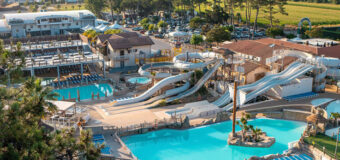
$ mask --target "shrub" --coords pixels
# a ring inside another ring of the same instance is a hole
[[[273,28],[268,28],[266,31],[266,35],[270,37],[275,38],[277,36],[284,36],[284,33],[282,28],[280,27],[271,27]]]

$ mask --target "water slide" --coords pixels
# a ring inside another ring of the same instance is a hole
[[[121,105],[133,103],[136,103],[147,99],[157,92],[157,91],[166,86],[172,83],[173,83],[189,79],[190,77],[193,73],[193,71],[191,71],[189,72],[184,74],[180,74],[175,76],[171,76],[167,78],[165,78],[159,82],[142,94],[136,97],[126,98],[119,99],[115,100],[114,106],[115,105]]]
[[[320,62],[327,67],[327,76],[331,77],[337,80],[340,80],[340,59],[336,58],[326,57],[319,57],[318,56],[317,61]]]
[[[313,65],[305,64],[302,65],[304,66],[296,66],[300,69],[298,69],[294,71],[290,68],[285,69],[291,71],[286,71],[285,74],[284,74],[278,78],[276,78],[263,82],[262,86],[250,92],[243,98],[238,98],[237,101],[238,105],[242,106],[245,103],[253,99],[267,91],[272,88],[278,85],[286,84],[304,74],[309,71],[311,71],[314,67]],[[233,105],[232,103],[223,108],[226,110],[228,110],[232,109]],[[297,64],[292,64],[292,66],[295,66]],[[233,89],[230,90],[230,91],[231,92]]]
[[[240,86],[239,89],[245,91],[254,90],[258,88],[260,87],[258,86],[263,86],[263,83],[274,80],[275,79],[280,76],[285,74],[289,72],[295,71],[295,69],[302,65],[302,64],[298,62],[293,62],[295,63],[290,64],[285,70],[277,74],[274,74],[266,76],[259,80],[255,82],[244,86]],[[218,99],[215,101],[211,103],[216,106],[221,107],[227,104],[231,101],[232,96],[231,96],[229,91],[227,89],[224,94]]]
[[[108,115],[118,114],[145,109],[151,107],[152,107],[158,104],[160,100],[169,96],[175,95],[182,92],[186,90],[190,87],[190,84],[187,80],[182,86],[172,89],[166,91],[164,94],[150,98],[147,100],[136,103],[127,104],[113,107],[110,105],[105,106],[101,106],[101,109]]]
[[[171,73],[156,73],[154,77],[149,71],[146,71],[150,68],[174,68],[174,64],[170,62],[160,62],[158,63],[146,64],[139,68],[138,73],[142,76],[152,78],[163,78],[171,76]]]
[[[213,74],[219,67],[223,62],[224,61],[220,59],[220,60],[217,61],[215,65],[214,65],[212,69],[211,69],[203,75],[203,77],[190,89],[174,97],[172,97],[166,100],[166,102],[169,102],[186,97],[194,93],[200,89],[204,84]]]
[[[332,72],[333,71],[324,64],[331,64],[338,63],[340,62],[335,62],[334,59],[330,58],[326,58],[320,59],[320,57],[316,57],[316,58],[312,55],[308,53],[300,51],[294,50],[284,49],[280,49],[282,50],[276,50],[274,54],[275,56],[266,59],[266,63],[269,64],[274,62],[287,56],[294,57],[296,57],[307,62],[311,62],[318,65],[317,66],[315,72],[317,74],[314,80],[314,87],[313,89],[317,91],[322,91],[325,87],[325,83],[324,79],[326,76],[326,74],[330,76],[333,74],[334,76],[338,75],[336,73]],[[339,75],[338,77],[340,80],[340,76]],[[339,74],[340,75],[340,71],[339,72],[338,76]]]
[[[185,69],[190,70],[199,68],[203,68],[210,64],[214,63],[213,59],[216,59],[221,58],[220,55],[214,52],[206,52],[202,53],[186,53],[178,55],[173,58],[173,62],[175,67],[181,69]],[[199,59],[204,60],[203,62],[195,63],[189,62],[189,59]]]
[[[302,63],[298,62],[294,62],[288,66],[285,70],[279,73],[275,74],[268,75],[253,83],[247,85],[241,86],[238,89],[246,92],[252,90],[256,89],[257,88],[262,84],[262,85],[270,81],[274,80],[287,73],[290,73],[296,71],[296,69],[297,69],[303,65]]]

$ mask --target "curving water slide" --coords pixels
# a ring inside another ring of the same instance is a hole
[[[216,59],[219,55],[213,52],[207,52],[203,53],[189,53],[181,54],[173,58],[173,62],[175,63],[165,62],[144,65],[138,70],[139,74],[143,76],[152,77],[151,73],[147,71],[148,68],[155,67],[173,67],[181,69],[187,69],[191,70],[205,67],[208,65],[216,62]],[[118,99],[113,102],[114,106],[136,103],[143,101],[149,98],[153,95],[159,90],[168,85],[173,83],[189,79],[193,71],[187,73],[173,76],[170,76],[170,72],[168,75],[160,75],[158,78],[161,78],[162,76],[167,77],[162,80],[156,84],[151,88],[140,95],[136,97],[124,98]],[[165,98],[182,92],[188,89],[185,85],[182,89],[169,90],[161,97]],[[219,60],[218,66],[214,66],[214,71],[209,71],[207,72],[209,76],[206,77],[207,73],[199,82],[204,84],[207,79],[209,79],[213,72],[215,72],[220,65],[222,61]],[[194,58],[203,60],[203,62],[195,63],[187,62],[188,60]],[[195,91],[197,87],[193,87],[193,88],[189,90],[191,92],[185,92],[187,96],[191,94]],[[153,100],[158,100],[157,98]],[[157,77],[157,73],[156,76]]]
[[[186,80],[193,74],[193,71],[191,71],[187,73],[174,76],[171,76],[162,80],[156,84],[152,87],[142,94],[136,97],[128,98],[124,98],[115,100],[115,105],[122,105],[126,104],[135,103],[145,100],[150,97],[154,94],[159,90],[164,87],[170,84],[181,81]]]
[[[340,59],[336,58],[326,57],[319,57],[318,56],[317,61],[320,62],[327,67],[327,76],[333,77],[334,79],[339,80],[340,80]]]
[[[202,78],[190,89],[174,97],[172,97],[166,100],[166,102],[169,102],[186,97],[194,93],[200,89],[204,84],[213,74],[219,67],[223,62],[223,60],[217,60],[217,61],[214,66],[214,67],[204,74]]]

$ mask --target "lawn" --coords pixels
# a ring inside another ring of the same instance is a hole
[[[329,137],[325,135],[321,134],[318,134],[314,137],[308,137],[304,139],[305,141],[306,142],[312,145],[313,145],[313,140],[315,144],[314,146],[318,148],[318,149],[322,151],[324,146],[325,148],[325,153],[333,157],[335,151],[336,141],[336,140]],[[340,143],[338,143],[337,156],[338,157],[340,157]]]
[[[288,14],[288,16],[279,14],[275,14],[274,16],[280,20],[280,25],[285,24],[293,25],[297,25],[302,18],[307,17],[311,20],[313,26],[314,25],[327,25],[332,24],[330,25],[340,24],[340,11],[340,5],[328,4],[322,4],[302,2],[288,2],[288,3],[285,7]],[[270,24],[268,20],[264,18],[265,13],[262,11],[260,11],[258,19],[258,23],[266,24]],[[234,11],[236,16],[236,13],[241,13],[242,19],[245,20],[244,15],[245,15],[245,11],[238,8]],[[251,19],[252,23],[255,18],[255,10],[253,10],[251,14]],[[203,12],[206,8],[210,8],[210,6],[202,6],[201,9]],[[195,9],[198,10],[198,7]],[[220,4],[223,5],[223,3]]]

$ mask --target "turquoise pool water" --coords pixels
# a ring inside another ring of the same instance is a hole
[[[326,108],[326,110],[328,118],[330,118],[332,112],[336,112],[340,113],[340,100],[338,100],[331,102]]]
[[[329,102],[333,100],[332,98],[318,98],[313,100],[312,99],[311,104],[314,106],[318,106],[325,103]]]
[[[100,97],[104,97],[105,95],[105,91],[106,91],[108,96],[112,95],[112,89],[110,85],[108,84],[102,83],[104,84],[96,84],[92,85],[75,87],[71,88],[58,89],[52,90],[60,95],[56,98],[59,100],[62,100],[63,95],[65,98],[65,99],[69,99],[69,93],[71,93],[71,98],[77,98],[77,90],[79,90],[80,96],[80,100],[92,99],[92,91],[95,95],[95,98],[97,98],[96,96],[99,92]]]
[[[250,157],[254,155],[261,156],[272,154],[281,153],[288,148],[288,143],[290,142],[299,140],[306,124],[302,122],[270,119],[256,119],[249,122],[249,123],[258,127],[267,132],[268,135],[276,138],[275,144],[269,148],[255,148],[235,146],[227,145],[227,135],[232,131],[232,121],[228,121],[207,126],[184,130],[177,130],[165,129],[144,134],[124,137],[122,139],[138,159],[143,160],[242,160]],[[241,130],[238,126],[236,129]]]
[[[129,77],[128,82],[135,84],[135,83],[142,84],[146,84],[150,82],[152,80],[150,78],[144,77],[132,77],[134,78],[130,78]]]

